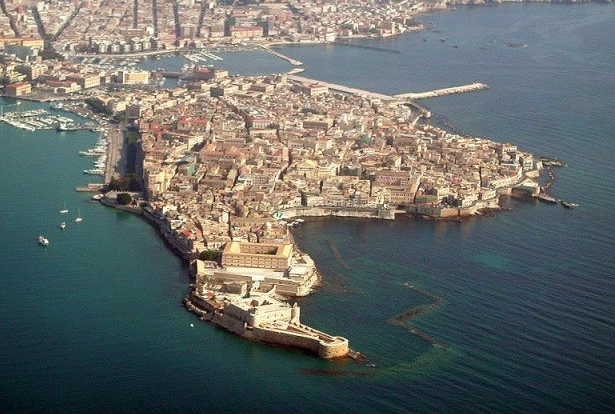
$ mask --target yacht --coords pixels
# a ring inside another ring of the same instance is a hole
[[[76,222],[77,223],[82,221],[83,219],[80,215],[80,210],[78,210],[78,214],[76,218],[75,217],[74,222]]]
[[[61,230],[62,229],[65,229],[66,227],[66,222],[62,221],[64,222],[61,222],[59,226]]]
[[[68,213],[69,211],[66,207],[66,203],[64,203],[64,205],[63,209],[59,210],[59,213],[64,214]]]
[[[43,246],[45,247],[49,245],[49,240],[44,237],[45,236],[40,235],[38,239],[38,243]]]

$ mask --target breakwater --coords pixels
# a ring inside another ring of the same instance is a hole
[[[490,87],[487,84],[479,82],[455,87],[444,88],[425,92],[414,93],[407,93],[395,95],[396,98],[414,100],[438,97],[443,96],[454,94],[470,92],[487,89]]]
[[[436,347],[445,347],[445,345],[426,333],[411,325],[409,321],[434,310],[438,307],[445,303],[444,299],[432,293],[408,283],[406,283],[402,286],[420,293],[430,299],[432,303],[417,306],[403,312],[393,317],[390,322],[396,325],[404,326],[413,334],[421,338]]]
[[[327,241],[331,251],[336,258],[342,265],[345,269],[350,269],[350,266],[346,260],[344,260],[335,243],[333,240],[330,239]]]
[[[398,50],[391,49],[373,46],[342,41],[334,41],[330,43],[337,45],[353,47],[358,48],[369,50],[379,51],[384,52],[396,54],[402,53]]]

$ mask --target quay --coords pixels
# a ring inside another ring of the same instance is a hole
[[[437,97],[460,93],[470,92],[475,91],[487,89],[490,87],[486,84],[477,82],[471,84],[454,87],[439,89],[425,92],[415,93],[408,93],[395,95],[396,98],[413,100]]]
[[[121,124],[115,126],[109,130],[108,137],[108,145],[107,160],[105,166],[105,176],[104,174],[105,183],[109,183],[112,178],[118,178],[122,175],[122,171],[118,170],[120,166],[118,162],[121,156],[121,153],[123,149],[124,129]]]
[[[104,186],[104,184],[100,183],[89,183],[85,186],[77,186],[75,189],[76,192],[98,192],[102,190]]]
[[[376,99],[380,99],[384,101],[395,101],[397,98],[392,96],[369,91],[337,84],[331,83],[294,75],[288,75],[287,78],[292,81],[304,83],[318,83],[322,85],[326,86],[331,90],[360,96],[368,98]]]

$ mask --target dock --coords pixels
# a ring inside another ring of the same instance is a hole
[[[471,84],[434,90],[425,92],[413,93],[407,93],[403,94],[395,95],[396,98],[413,100],[437,97],[449,95],[454,94],[470,92],[487,89],[490,87],[486,84],[477,82]]]
[[[369,98],[376,99],[380,99],[384,101],[397,101],[396,97],[360,89],[332,83],[321,81],[300,76],[292,75],[288,75],[286,78],[292,81],[304,83],[318,83],[322,85],[326,86],[331,90],[364,97]]]

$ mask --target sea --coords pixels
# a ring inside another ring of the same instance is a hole
[[[284,47],[279,50],[305,63],[304,76],[391,94],[422,91],[477,82],[487,83],[491,89],[421,101],[435,114],[433,122],[453,126],[461,133],[515,144],[538,155],[561,157],[568,166],[557,169],[552,195],[580,204],[575,209],[529,201],[502,199],[505,212],[453,222],[433,222],[402,217],[392,222],[351,219],[311,219],[293,232],[299,246],[314,257],[323,279],[315,294],[299,300],[304,323],[349,339],[352,348],[366,355],[366,363],[325,361],[297,351],[249,342],[198,320],[180,305],[190,282],[186,267],[163,243],[154,229],[140,218],[90,202],[88,194],[75,192],[75,187],[93,181],[81,173],[93,163],[77,153],[94,145],[98,137],[94,132],[21,131],[0,123],[0,413],[160,412],[300,413],[611,413],[615,404],[615,99],[615,57],[612,46],[615,35],[615,5],[592,3],[580,5],[517,4],[488,7],[467,7],[420,17],[428,29],[385,40],[360,40],[354,45]],[[289,65],[271,56],[257,55],[262,73],[288,71]],[[232,53],[237,74],[249,69],[257,54]],[[47,106],[3,99],[4,112]],[[48,249],[36,244],[39,234],[51,240]],[[214,63],[222,68],[231,57]],[[65,231],[58,227],[60,221],[68,221]],[[59,214],[65,202],[70,213]],[[84,221],[72,222],[78,211]]]

